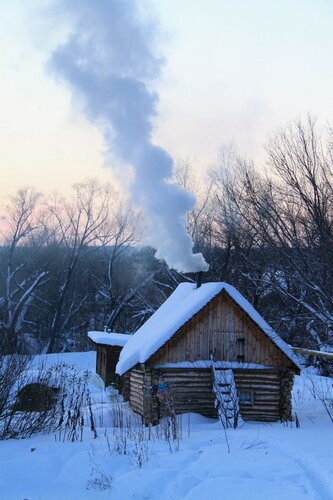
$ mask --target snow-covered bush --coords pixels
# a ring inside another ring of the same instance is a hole
[[[60,364],[47,368],[43,365],[35,366],[32,358],[16,355],[0,356],[0,439],[17,438],[27,438],[37,433],[45,433],[58,430],[57,439],[74,441],[82,438],[84,422],[90,418],[85,415],[85,408],[89,406],[89,392],[87,388],[88,373],[80,375],[73,366]],[[93,419],[91,415],[90,422],[93,428]]]
[[[319,400],[322,404],[326,411],[332,423],[333,423],[333,379],[329,377],[326,378],[322,377],[318,377],[308,376],[308,387],[314,398]]]

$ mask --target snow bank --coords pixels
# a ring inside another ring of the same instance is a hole
[[[89,331],[88,336],[94,343],[113,346],[119,346],[123,347],[129,341],[132,336],[127,334],[122,334],[113,332],[107,333],[109,332]]]
[[[247,300],[232,286],[223,282],[204,283],[199,289],[193,283],[181,283],[166,301],[162,305],[134,335],[130,339],[121,352],[119,361],[115,370],[120,376],[130,369],[138,363],[143,363],[148,359],[161,347],[189,320],[217,295],[223,290],[245,311],[258,326],[284,353],[289,359],[299,367],[298,361],[295,354],[288,346],[266,322]]]
[[[231,453],[227,449],[223,429],[220,423],[196,414],[183,415],[180,426],[181,436],[179,451],[172,453],[162,433],[149,450],[148,461],[144,461],[142,468],[138,468],[130,441],[127,445],[129,452],[125,455],[116,451],[119,441],[112,414],[119,413],[119,401],[108,397],[105,391],[90,385],[89,389],[93,391],[93,412],[99,404],[104,410],[104,421],[97,420],[99,436],[95,440],[89,426],[85,428],[82,442],[56,440],[54,434],[36,436],[26,439],[0,441],[0,483],[1,499],[16,500],[24,498],[46,500],[92,500],[101,499],[123,500],[148,498],[162,500],[242,499],[251,500],[279,500],[284,499],[329,500],[333,498],[333,471],[332,424],[323,405],[313,393],[311,380],[325,387],[332,379],[314,375],[306,368],[300,376],[296,376],[293,391],[294,412],[299,416],[300,428],[294,422],[286,423],[245,422],[236,430],[227,430]],[[95,365],[95,352],[83,353],[68,353],[36,357],[34,361],[51,366],[56,363],[74,364],[78,370]],[[103,486],[103,477],[112,481],[109,489],[101,490],[98,485]],[[122,403],[121,412],[132,414],[126,403]],[[137,436],[135,420],[133,415],[132,435]],[[125,415],[124,422],[129,421]]]

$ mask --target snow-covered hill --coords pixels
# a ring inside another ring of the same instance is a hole
[[[166,424],[158,430],[136,427],[138,420],[112,391],[105,392],[98,384],[98,379],[92,374],[90,388],[93,393],[94,409],[98,427],[98,437],[94,439],[90,429],[86,428],[82,442],[61,442],[57,434],[37,436],[26,440],[9,440],[0,442],[0,498],[6,500],[47,500],[111,498],[115,500],[140,499],[234,500],[287,499],[333,499],[333,424],[321,403],[311,392],[308,375],[304,371],[303,375],[296,378],[293,397],[294,409],[300,422],[300,428],[296,428],[295,423],[285,424],[246,423],[236,430],[228,430],[231,453],[228,452],[223,431],[220,423],[197,415],[183,415],[178,423],[179,442],[166,437],[168,430]],[[79,354],[47,355],[47,363],[51,364],[60,361],[76,365],[80,370],[91,369],[94,374],[95,352]],[[112,425],[120,419],[121,427],[113,430]],[[318,383],[322,378],[313,376]],[[124,430],[128,424],[132,430]]]

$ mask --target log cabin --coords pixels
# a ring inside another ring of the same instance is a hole
[[[142,416],[145,423],[155,423],[166,413],[165,396],[166,391],[175,413],[196,412],[216,419],[217,413],[213,388],[213,373],[227,371],[232,373],[241,416],[245,420],[274,421],[291,419],[291,392],[295,373],[300,374],[300,367],[293,351],[266,322],[247,300],[231,285],[220,281],[199,286],[192,283],[181,283],[165,302],[123,346],[115,370],[122,380],[122,392],[134,411]]]
[[[120,352],[130,338],[130,335],[111,332],[88,331],[88,336],[95,346],[96,350],[96,372],[102,379],[105,385],[106,386],[113,385],[118,387],[119,383],[119,378],[116,374],[116,366],[119,360]]]

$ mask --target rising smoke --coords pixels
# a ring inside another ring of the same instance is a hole
[[[156,114],[158,96],[149,89],[149,84],[159,76],[163,62],[153,52],[154,34],[151,25],[140,16],[135,0],[71,0],[58,3],[62,17],[70,22],[70,33],[65,43],[55,50],[50,59],[50,68],[54,75],[70,86],[73,95],[81,99],[84,111],[89,120],[101,127],[110,153],[115,153],[121,161],[133,167],[133,179],[131,183],[131,192],[134,203],[143,210],[148,222],[149,242],[157,250],[156,257],[165,259],[169,266],[183,272],[192,272],[207,270],[208,266],[201,254],[192,254],[193,242],[186,230],[186,213],[194,208],[195,200],[192,195],[171,181],[173,162],[168,153],[151,142],[153,118]]]

